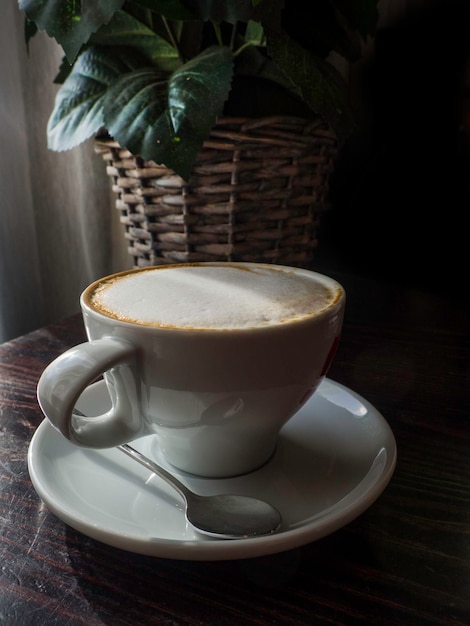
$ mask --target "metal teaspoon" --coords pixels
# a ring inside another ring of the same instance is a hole
[[[174,476],[126,443],[116,448],[142,465],[147,469],[159,476],[179,492],[186,504],[185,513],[186,519],[197,530],[212,537],[230,539],[255,537],[273,533],[279,528],[282,520],[280,512],[272,505],[262,500],[244,495],[224,494],[205,496],[194,493]],[[74,408],[75,414],[85,417],[83,413]]]

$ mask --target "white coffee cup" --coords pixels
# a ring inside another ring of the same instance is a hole
[[[67,351],[46,367],[38,383],[38,401],[45,415],[60,432],[76,445],[97,448],[112,447],[151,434],[158,438],[158,444],[167,461],[182,470],[206,477],[224,477],[249,472],[264,464],[273,454],[280,429],[310,397],[326,374],[337,346],[342,326],[345,301],[345,290],[332,278],[303,269],[263,264],[215,262],[161,266],[126,271],[96,281],[83,292],[80,300],[88,341]],[[102,374],[105,380],[112,404],[110,411],[100,416],[81,418],[72,413],[82,392]]]

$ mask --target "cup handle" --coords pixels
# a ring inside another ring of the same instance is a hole
[[[38,381],[37,394],[40,407],[53,426],[72,442],[79,446],[98,448],[113,447],[127,442],[139,436],[143,422],[140,409],[140,398],[135,374],[136,360],[136,348],[129,342],[111,336],[80,344],[66,351],[47,366]],[[102,374],[105,375],[108,390],[111,398],[112,408],[107,412],[97,416],[85,417],[72,414],[74,408],[82,392]]]

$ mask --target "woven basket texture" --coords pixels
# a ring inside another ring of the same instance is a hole
[[[282,116],[266,118],[222,118],[218,120],[197,158],[187,183],[170,169],[133,155],[111,139],[95,138],[95,149],[107,163],[107,170],[117,194],[116,207],[120,211],[130,254],[136,267],[185,262],[222,261],[251,261],[299,266],[308,266],[318,242],[317,235],[321,213],[327,208],[328,181],[337,151],[337,143],[332,130],[321,121]]]

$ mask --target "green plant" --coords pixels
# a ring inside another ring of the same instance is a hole
[[[350,60],[358,57],[361,43],[375,29],[377,0],[363,0],[353,3],[347,0],[321,0],[317,2],[270,0],[19,0],[19,6],[26,16],[26,41],[40,28],[60,43],[65,55],[55,82],[61,83],[47,128],[49,149],[59,151],[71,149],[104,128],[124,147],[148,160],[163,163],[187,180],[196,155],[221,114],[260,116],[281,113],[305,115],[318,114],[334,129],[340,143],[354,129],[355,117],[344,80],[325,57],[334,49]]]

